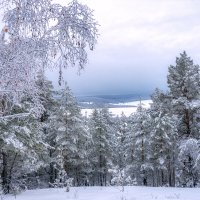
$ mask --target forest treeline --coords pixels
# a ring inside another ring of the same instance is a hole
[[[194,64],[184,51],[176,60],[176,64],[169,66],[167,79],[168,89],[167,93],[156,88],[151,97],[152,103],[149,109],[142,108],[142,103],[138,106],[137,111],[127,118],[123,113],[120,117],[114,117],[107,108],[94,109],[90,117],[81,116],[81,110],[75,98],[67,85],[61,90],[55,91],[51,82],[46,79],[43,73],[38,74],[36,83],[39,93],[41,114],[40,118],[31,111],[35,106],[31,98],[23,98],[21,102],[11,106],[6,96],[1,96],[0,103],[0,190],[6,193],[16,192],[28,188],[28,189],[54,187],[62,187],[70,184],[74,186],[98,186],[121,185],[163,186],[178,187],[198,187],[200,183],[200,148],[199,143],[200,135],[199,131],[200,123],[200,85],[199,66]]]

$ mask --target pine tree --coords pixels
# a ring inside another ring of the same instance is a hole
[[[197,164],[200,153],[199,145],[197,140],[195,139],[190,139],[192,138],[181,141],[179,154],[178,157],[178,176],[177,174],[178,182],[179,186],[186,187],[196,187],[199,182],[199,168],[198,164]]]
[[[115,137],[117,137],[117,147],[115,153],[117,154],[116,159],[117,157],[117,164],[121,170],[124,169],[125,169],[127,156],[126,154],[127,142],[130,143],[130,141],[127,141],[128,132],[129,132],[128,122],[128,118],[122,113],[120,117],[118,118],[117,123],[117,133]]]
[[[52,155],[54,152],[54,143],[56,135],[55,134],[52,127],[56,125],[52,123],[51,117],[55,116],[55,113],[58,108],[58,103],[55,98],[55,92],[51,81],[47,80],[46,75],[45,77],[44,71],[40,71],[37,76],[36,84],[38,89],[39,99],[44,109],[40,116],[38,120],[42,129],[43,136],[44,138],[44,142],[48,145],[47,147],[47,151],[43,153],[43,156],[45,160],[46,164],[46,166],[45,166],[38,171],[38,174],[40,174],[40,182],[45,185],[49,185],[46,183],[51,183],[55,182],[55,170],[52,163]]]
[[[138,184],[146,186],[148,183],[147,181],[148,173],[151,169],[148,153],[149,153],[149,133],[147,123],[148,119],[148,115],[146,109],[143,108],[141,104],[137,107],[137,112],[134,114],[133,119],[132,131],[134,134],[134,140],[133,159],[133,163],[135,172],[135,176]]]
[[[171,97],[168,95],[157,89],[156,89],[152,96],[152,102],[150,112],[150,123],[151,129],[150,133],[151,149],[152,154],[151,157],[154,173],[153,185],[158,186],[167,185],[171,186],[175,186],[175,168],[176,164],[175,161],[178,143],[177,145],[177,120],[176,116],[172,114],[171,107]]]
[[[194,102],[199,98],[199,90],[200,82],[199,71],[199,67],[198,65],[194,65],[192,60],[187,55],[185,51],[179,56],[181,57],[177,58],[176,59],[176,65],[174,66],[171,65],[169,68],[168,80],[168,84],[172,98],[173,109],[175,114],[177,115],[180,120],[178,129],[180,138],[187,137],[198,137],[198,130],[195,128],[197,127],[195,123],[195,114],[198,108],[194,106]]]
[[[91,131],[93,145],[92,146],[92,154],[90,157],[91,162],[94,170],[92,173],[92,185],[97,185],[104,186],[108,184],[110,180],[108,179],[109,175],[108,171],[112,168],[112,162],[113,148],[111,140],[113,140],[112,135],[114,133],[111,119],[111,115],[108,110],[109,109],[98,109],[100,110],[95,109],[92,114],[90,121],[90,133]]]
[[[28,174],[38,169],[43,163],[41,155],[46,149],[43,138],[42,134],[41,127],[37,120],[34,116],[30,116],[19,120],[15,118],[11,118],[0,120],[0,127],[1,125],[0,134],[0,140],[2,163],[1,176],[2,180],[2,184],[4,192],[5,193],[15,192],[16,190],[25,189],[27,186],[27,181],[25,178]],[[26,112],[30,109],[32,104],[28,101],[25,101],[20,104],[16,105],[12,107],[11,114],[18,114]]]
[[[199,65],[194,65],[192,60],[187,55],[184,51],[180,56],[180,57],[176,59],[176,66],[169,66],[168,82],[171,98],[171,102],[173,114],[177,116],[177,126],[179,139],[178,143],[180,152],[179,151],[177,160],[182,160],[183,155],[181,154],[182,150],[182,145],[185,141],[190,141],[190,139],[199,139],[198,123],[199,113],[199,105],[198,101],[200,92],[199,89],[200,84],[199,69]],[[188,163],[183,161],[183,164],[177,166],[177,170],[184,172],[189,166],[193,166],[194,160],[191,154],[187,154],[188,159]],[[188,185],[188,179],[193,179],[193,174],[187,174],[187,179],[185,183],[183,183],[183,178],[179,184],[186,186]]]
[[[124,156],[125,162],[125,175],[130,176],[131,180],[137,180],[134,178],[136,178],[134,158],[135,146],[135,133],[133,129],[135,128],[133,128],[135,121],[135,114],[131,114],[127,119],[126,123],[127,123],[125,136],[124,143],[124,150],[123,154],[125,157]],[[124,117],[123,119],[122,117],[122,123],[123,121]]]
[[[123,112],[122,112],[121,116],[117,118],[117,131],[115,137],[116,137],[116,141],[115,158],[114,166],[113,172],[114,176],[112,180],[112,183],[118,184],[122,186],[136,184],[135,179],[135,174],[133,164],[133,159],[134,139],[134,135],[131,129],[132,120],[128,117],[125,116]],[[114,138],[114,133],[113,136]]]
[[[55,150],[52,152],[53,160],[52,164],[55,165],[56,163],[57,156],[59,156],[59,152],[62,151],[62,155],[64,160],[64,167],[69,177],[74,177],[74,185],[78,186],[80,185],[84,185],[87,180],[86,174],[88,162],[87,164],[87,148],[89,141],[90,143],[91,138],[84,123],[83,117],[81,115],[80,110],[74,97],[71,91],[67,85],[65,88],[58,92],[58,106],[54,114],[50,120],[51,125],[50,126],[50,130],[52,137],[52,146]]]

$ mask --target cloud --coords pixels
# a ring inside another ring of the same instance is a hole
[[[144,92],[149,93],[156,87],[163,89],[167,89],[166,79],[168,66],[175,63],[175,57],[184,50],[193,58],[195,63],[199,62],[200,22],[199,21],[200,15],[199,10],[200,4],[199,0],[117,0],[79,0],[83,3],[94,9],[94,16],[101,26],[99,28],[100,35],[98,44],[95,51],[89,54],[89,63],[81,76],[77,76],[76,70],[69,70],[65,72],[65,78],[68,82],[70,86],[76,94],[86,94],[99,93],[104,94]],[[59,2],[65,4],[67,1],[61,0]],[[56,83],[56,78],[52,78]]]
[[[98,94],[141,93],[145,92],[150,94],[155,87],[159,87],[162,89],[167,89],[166,79],[168,66],[175,63],[175,57],[185,49],[190,57],[194,59],[194,63],[200,63],[200,54],[199,50],[200,34],[200,11],[199,13],[200,4],[200,0],[78,0],[94,9],[94,16],[100,25],[99,30],[100,35],[98,43],[94,52],[89,52],[89,62],[82,74],[78,77],[76,69],[67,69],[64,73],[65,80],[68,82],[74,93],[79,94]],[[58,73],[52,72],[47,73],[57,88]],[[71,0],[54,0],[55,3],[61,3],[65,5]],[[0,29],[4,26],[0,23]]]
[[[136,92],[140,93],[145,92],[150,93],[156,86],[166,90],[167,85],[166,83],[167,69],[170,64],[174,64],[176,56],[185,49],[188,53],[198,61],[198,46],[200,39],[200,28],[199,19],[200,15],[198,9],[200,5],[200,1],[182,0],[122,0],[81,0],[95,10],[94,13],[96,18],[100,24],[100,36],[98,45],[95,51],[89,55],[90,62],[85,71],[79,78],[73,70],[67,71],[65,76],[69,83],[75,93],[132,93]]]

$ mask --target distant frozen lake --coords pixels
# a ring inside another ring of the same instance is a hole
[[[110,104],[110,106],[114,105],[112,106],[118,106],[120,107],[113,108],[109,108],[109,111],[115,116],[121,116],[122,113],[124,113],[124,115],[128,117],[129,116],[133,113],[135,113],[137,109],[137,107],[140,103],[140,101],[134,101],[130,102],[122,103]],[[91,114],[93,110],[94,109],[81,109],[81,112],[83,116],[85,116],[89,117]],[[143,100],[141,101],[142,107],[146,108],[146,109],[150,107],[150,105],[152,102],[152,100]]]

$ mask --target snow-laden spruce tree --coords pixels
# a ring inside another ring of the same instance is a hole
[[[119,167],[121,170],[125,168],[126,164],[126,147],[127,143],[126,139],[129,131],[128,122],[128,118],[122,113],[120,117],[116,119],[117,123],[117,132],[115,136],[117,140],[115,152],[116,152],[116,163]]]
[[[75,186],[84,185],[86,180],[87,160],[87,148],[89,141],[90,143],[91,138],[88,131],[81,114],[80,109],[71,91],[67,85],[65,88],[58,92],[57,97],[58,104],[57,108],[52,116],[50,116],[50,125],[47,131],[49,131],[49,144],[55,149],[51,151],[51,166],[54,167],[55,165],[55,170],[51,169],[56,174],[51,174],[56,180],[57,168],[58,170],[57,163],[57,157],[60,156],[60,152],[62,152],[63,161],[64,165],[64,169],[69,177],[75,178],[73,182]]]
[[[115,185],[119,184],[123,186],[126,185],[131,185],[135,184],[135,176],[133,164],[133,159],[134,139],[134,134],[131,130],[131,126],[133,122],[134,121],[130,118],[132,117],[128,117],[123,113],[122,112],[121,116],[116,119],[116,134],[112,136],[116,138],[114,166],[115,166],[113,170],[113,178],[111,182],[116,184]]]
[[[134,141],[130,141],[130,142],[134,142],[133,147],[134,147],[132,151],[133,157],[133,163],[132,164],[134,169],[136,180],[139,185],[144,185],[146,186],[148,182],[148,174],[151,170],[152,167],[151,167],[149,159],[149,152],[150,154],[149,147],[149,141],[150,143],[149,136],[150,138],[148,129],[149,127],[147,122],[149,117],[146,109],[142,107],[141,103],[137,108],[137,112],[133,115],[132,120],[133,118],[133,122],[131,130],[133,132],[134,136]]]
[[[171,97],[170,99],[168,95],[157,89],[156,89],[152,96],[153,103],[151,105],[149,126],[151,127],[150,134],[151,157],[151,161],[153,168],[152,184],[155,186],[162,186],[164,185],[175,186],[175,169],[176,165],[175,161],[177,149],[177,123],[176,125],[177,120],[176,116],[172,114],[170,107]]]
[[[53,140],[56,136],[55,133],[50,131],[50,127],[53,126],[50,119],[55,113],[58,108],[58,103],[56,99],[54,98],[55,96],[55,92],[51,81],[47,80],[45,76],[44,71],[40,71],[37,75],[36,85],[38,89],[39,99],[43,107],[43,111],[37,120],[40,124],[41,129],[43,137],[43,141],[46,145],[47,147],[46,151],[43,152],[43,158],[45,162],[46,163],[42,166],[41,166],[40,170],[34,172],[36,177],[37,176],[40,180],[40,184],[35,187],[42,187],[39,185],[42,185],[44,187],[48,187],[49,183],[53,183],[56,179],[52,176],[54,168],[51,164],[51,157],[52,153],[56,150],[53,147]],[[51,180],[54,179],[54,181]]]
[[[97,25],[93,18],[92,11],[85,5],[80,4],[77,0],[74,0],[66,6],[62,6],[58,4],[54,4],[51,0],[1,0],[0,5],[4,14],[3,19],[5,26],[1,32],[0,43],[0,98],[2,102],[0,116],[10,115],[9,111],[14,102],[18,102],[22,97],[27,95],[31,96],[36,108],[31,111],[38,115],[41,114],[42,110],[39,105],[40,105],[37,88],[35,82],[38,71],[45,69],[51,66],[54,66],[60,69],[60,76],[62,76],[62,69],[71,65],[73,66],[78,65],[79,70],[83,68],[87,62],[87,50],[89,49],[93,50],[96,43],[97,33]],[[9,98],[10,104],[7,103]]]
[[[35,171],[44,164],[42,158],[42,154],[46,151],[46,147],[44,144],[44,139],[42,133],[41,127],[38,121],[31,115],[27,117],[19,120],[17,118],[13,118],[5,119],[0,121],[0,147],[1,151],[0,160],[1,160],[0,171],[2,182],[2,186],[4,193],[16,192],[27,187],[26,181],[26,176],[32,172]],[[11,114],[20,114],[25,112],[31,109],[32,103],[27,101],[17,104],[12,107]]]
[[[115,129],[112,135],[112,141],[116,141],[115,142],[113,146],[113,165],[111,169],[109,171],[111,175],[111,184],[117,186],[121,186],[122,188],[121,187],[122,196],[125,189],[124,186],[130,185],[134,185],[136,184],[135,173],[133,165],[133,158],[132,160],[133,154],[133,148],[134,138],[133,140],[134,135],[131,131],[130,125],[132,121],[122,112],[121,116],[114,118],[115,124]]]
[[[198,142],[198,140],[191,138],[181,141],[179,154],[178,157],[178,171],[177,173],[178,185],[182,187],[196,187],[200,182],[199,183],[200,174],[200,170],[198,162],[199,162],[200,150]]]
[[[126,120],[126,129],[123,130],[127,130],[126,131],[123,143],[124,143],[124,148],[122,144],[122,148],[124,149],[124,152],[122,152],[124,156],[125,164],[125,171],[128,172],[124,175],[130,176],[133,181],[135,178],[135,171],[134,158],[135,140],[135,132],[133,130],[133,126],[135,121],[135,117],[134,114],[131,114]],[[123,116],[121,123],[124,121],[124,117]],[[119,147],[120,149],[120,145],[119,143]]]
[[[93,142],[90,147],[92,149],[91,151],[90,160],[92,167],[93,171],[91,173],[91,177],[90,179],[91,185],[96,185],[105,186],[109,183],[110,179],[109,169],[112,169],[113,165],[113,158],[115,157],[113,154],[114,132],[114,124],[112,120],[112,116],[108,109],[104,108],[105,109],[95,109],[92,114],[89,123],[90,130],[92,137],[92,142]]]
[[[39,97],[38,95],[38,97],[43,107],[43,111],[40,116],[39,119],[39,121],[45,124],[48,120],[48,118],[51,114],[56,108],[56,98],[55,100],[54,95],[55,93],[54,88],[51,81],[49,81],[45,75],[44,71],[40,71],[37,75],[36,84]],[[44,128],[45,130],[45,125]]]

